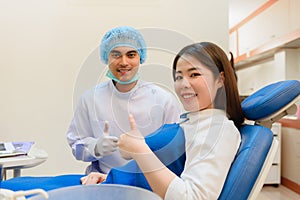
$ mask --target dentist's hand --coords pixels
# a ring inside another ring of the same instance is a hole
[[[117,146],[118,140],[118,138],[114,136],[109,136],[108,130],[109,126],[108,122],[106,120],[103,135],[103,137],[100,137],[95,147],[95,155],[98,156],[104,156],[112,154],[117,149],[118,145]]]
[[[118,143],[120,152],[122,157],[125,159],[131,159],[135,157],[135,155],[137,155],[143,153],[145,148],[148,147],[147,144],[146,144],[143,136],[139,131],[136,126],[136,123],[132,115],[129,115],[129,121],[131,129],[132,130],[128,132],[121,135]]]
[[[92,172],[86,176],[82,177],[80,180],[82,185],[97,184],[104,182],[106,180],[107,174],[100,173],[98,172]]]

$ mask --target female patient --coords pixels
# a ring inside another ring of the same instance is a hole
[[[165,166],[152,151],[145,141],[142,135],[136,127],[135,123],[134,116],[129,116],[129,121],[132,130],[120,136],[118,145],[124,158],[135,160],[146,178],[153,191],[159,195],[164,199],[180,200],[185,199],[217,199],[221,191],[231,164],[239,147],[240,141],[240,135],[238,129],[243,122],[244,117],[240,104],[236,82],[233,71],[226,55],[217,45],[207,42],[203,42],[190,45],[182,49],[176,56],[173,63],[173,73],[175,90],[184,107],[187,112],[183,121],[180,125],[184,130],[186,154],[186,159],[184,169],[179,177]],[[106,178],[103,174],[89,174],[91,175],[82,179],[84,184],[100,182]]]

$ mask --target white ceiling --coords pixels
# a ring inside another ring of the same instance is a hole
[[[231,28],[241,21],[262,5],[267,2],[269,1],[267,0],[229,0],[229,28]]]

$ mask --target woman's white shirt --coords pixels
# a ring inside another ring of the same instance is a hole
[[[207,109],[202,111],[190,113],[186,116],[190,119],[180,125],[184,130],[186,141],[186,161],[183,173],[182,173],[180,178],[176,177],[169,186],[165,196],[165,200],[197,200],[208,199],[210,200],[217,199],[220,194],[230,167],[239,147],[241,140],[239,132],[232,121],[228,119],[224,111],[215,109]]]

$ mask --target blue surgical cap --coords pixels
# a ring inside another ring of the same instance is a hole
[[[136,49],[140,57],[140,64],[141,64],[145,61],[146,57],[146,44],[143,38],[143,37],[139,31],[131,27],[125,26],[120,26],[122,27],[117,27],[112,29],[105,34],[102,39],[100,46],[100,56],[102,61],[106,64],[108,64],[108,57],[111,50],[119,46],[127,46]]]

